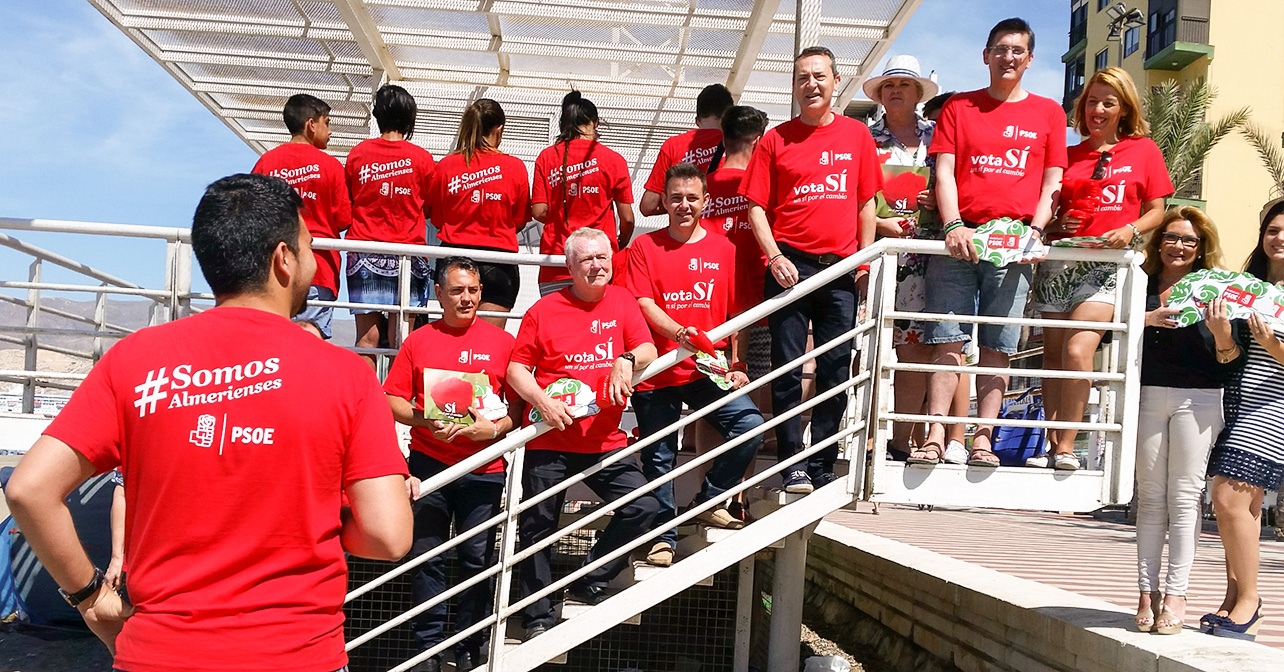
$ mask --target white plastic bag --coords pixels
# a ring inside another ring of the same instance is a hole
[[[805,662],[804,672],[850,672],[851,666],[847,660],[837,656],[814,656],[807,659]]]

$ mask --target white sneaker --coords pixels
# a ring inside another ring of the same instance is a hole
[[[945,450],[943,457],[943,461],[950,464],[960,465],[964,465],[968,462],[969,454],[963,443],[956,441],[950,441]]]
[[[1026,459],[1024,465],[1029,468],[1047,468],[1051,466],[1052,458],[1050,454],[1046,453],[1041,453]]]
[[[1074,471],[1080,469],[1080,460],[1074,453],[1059,453],[1054,456],[1054,466],[1056,470]]]

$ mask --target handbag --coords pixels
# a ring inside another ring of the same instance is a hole
[[[1024,466],[1027,458],[1043,452],[1046,432],[1045,428],[1021,427],[1001,425],[995,427],[994,437],[992,450],[999,459],[1001,466]],[[1041,388],[1030,388],[1018,397],[1004,404],[999,417],[1003,419],[1039,420],[1045,419]]]

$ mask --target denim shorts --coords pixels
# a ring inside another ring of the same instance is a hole
[[[1012,264],[1002,267],[983,261],[974,264],[947,256],[932,255],[929,262],[926,280],[926,312],[930,313],[1018,318],[1023,316],[1031,284],[1032,266],[1028,264]],[[1010,355],[1017,353],[1022,328],[1017,325],[979,325],[978,341],[981,347]],[[932,345],[968,341],[970,330],[964,330],[958,322],[929,322],[926,343]]]
[[[301,312],[294,316],[292,321],[296,323],[310,323],[316,327],[324,339],[328,340],[332,338],[331,326],[333,307],[329,306],[318,306],[312,305],[312,301],[334,301],[337,297],[329,288],[315,285],[311,285],[307,294],[307,302]]]

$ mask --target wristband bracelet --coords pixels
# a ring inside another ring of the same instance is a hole
[[[779,253],[773,256],[769,259],[767,263],[767,267],[769,268],[773,265],[775,261],[784,257],[785,256],[783,253]]]
[[[1130,223],[1125,225],[1132,230],[1134,235],[1134,238],[1138,237],[1142,235],[1140,230],[1134,224]]]
[[[680,326],[678,330],[675,333],[673,341],[680,342],[682,336],[686,330],[686,326]]]
[[[945,224],[944,233],[947,234],[956,229],[965,226],[965,223],[960,219],[955,219]]]
[[[1031,225],[1029,228],[1034,231],[1038,232],[1041,238],[1045,237],[1045,233],[1043,227],[1035,226]]]

